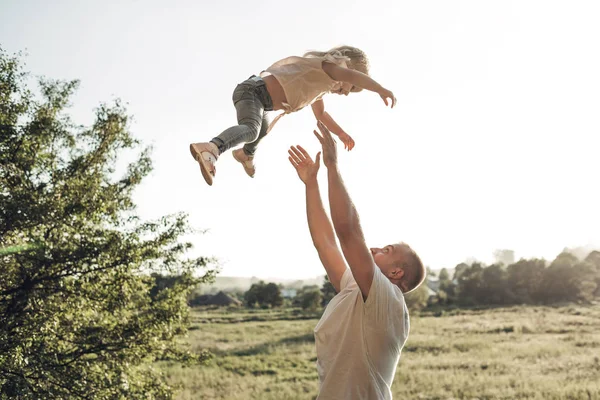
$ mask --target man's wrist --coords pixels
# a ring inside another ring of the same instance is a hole
[[[331,165],[326,165],[327,168],[329,173],[332,173],[339,174],[339,170],[337,160]]]
[[[310,179],[305,182],[305,185],[307,189],[312,188],[318,188],[318,181],[316,177]]]

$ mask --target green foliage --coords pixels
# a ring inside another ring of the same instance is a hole
[[[600,251],[593,251],[583,260],[590,265],[591,265],[593,269],[594,281],[596,285],[596,288],[593,294],[595,296],[600,296]]]
[[[165,216],[156,221],[142,222],[136,215],[131,196],[134,189],[151,170],[150,148],[142,149],[120,177],[115,177],[118,157],[122,152],[139,150],[139,143],[130,135],[126,111],[119,102],[98,107],[92,127],[74,126],[64,111],[79,82],[40,81],[41,99],[36,99],[25,86],[26,74],[22,71],[18,57],[9,57],[0,48],[0,249],[14,249],[0,255],[0,398],[38,399],[43,398],[146,399],[171,397],[171,391],[160,374],[152,366],[152,362],[161,359],[194,360],[200,358],[184,351],[176,343],[177,337],[185,332],[188,320],[187,293],[200,282],[212,279],[213,271],[206,270],[208,258],[184,259],[184,254],[192,244],[179,242],[180,236],[191,232],[184,214]],[[168,286],[158,287],[148,273],[160,271],[178,275],[179,279]],[[194,272],[205,270],[203,278],[194,278]]]
[[[422,284],[416,289],[410,293],[404,296],[406,304],[410,312],[411,311],[415,311],[420,310],[427,306],[428,301],[429,297],[429,290],[426,284]]]
[[[449,274],[446,268],[444,268],[440,271],[439,278],[440,282],[444,281],[448,281],[450,278]]]
[[[279,307],[283,305],[283,299],[280,287],[274,283],[266,283],[260,280],[260,282],[252,285],[249,290],[245,293],[244,298],[245,304],[249,307]]]
[[[542,301],[543,297],[540,285],[546,268],[546,264],[545,260],[535,259],[528,260],[522,259],[517,262],[508,266],[507,271],[508,272],[507,283],[510,293],[510,297],[514,303],[534,304]]]
[[[542,296],[546,302],[575,301],[587,301],[591,300],[596,287],[594,266],[586,262],[580,262],[573,254],[562,252],[543,273],[541,288]]]
[[[322,295],[321,291],[318,286],[314,285],[315,286],[306,286],[299,290],[296,295],[293,302],[294,306],[300,307],[304,310],[309,311],[315,311],[321,307],[322,301]]]
[[[321,302],[322,307],[326,307],[327,305],[331,300],[337,293],[335,289],[331,283],[327,275],[325,275],[321,289],[321,293],[322,297]]]
[[[506,267],[502,264],[485,266],[477,262],[469,265],[463,263],[456,266],[453,281],[446,280],[447,271],[442,270],[440,274],[439,291],[437,298],[437,304],[456,304],[466,306],[521,304],[547,304],[565,302],[590,302],[600,295],[600,252],[593,251],[582,261],[570,253],[562,252],[548,267],[546,261],[538,259],[522,259]]]
[[[482,278],[484,265],[478,263],[474,263],[470,266],[467,266],[461,270],[457,277],[458,285],[457,283],[458,298],[461,304],[466,305],[475,305],[478,301],[485,296]],[[458,266],[457,271],[458,273]]]

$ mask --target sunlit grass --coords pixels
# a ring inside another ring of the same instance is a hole
[[[412,315],[410,337],[404,349],[392,390],[396,399],[600,399],[600,306],[568,306],[559,308],[545,307],[517,307],[470,311],[456,310],[440,314],[425,313],[421,316]],[[259,311],[233,310],[207,310],[193,312],[193,325],[187,338],[192,350],[209,349],[215,357],[208,366],[184,367],[172,364],[162,364],[170,383],[180,387],[177,399],[315,399],[318,387],[313,331],[318,318],[291,310]]]

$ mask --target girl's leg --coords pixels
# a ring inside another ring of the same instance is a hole
[[[220,154],[242,143],[254,142],[258,139],[262,131],[264,115],[264,106],[253,91],[244,90],[244,88],[238,88],[234,93],[234,102],[237,113],[238,125],[228,128],[219,135],[211,140],[217,147]]]
[[[252,142],[246,143],[243,148],[237,149],[233,151],[233,155],[235,159],[243,165],[245,171],[250,177],[254,177],[256,171],[253,159],[258,144],[267,133],[269,122],[265,113],[263,117],[262,122],[261,129],[257,139]]]
[[[233,97],[234,104],[237,112],[238,125],[228,128],[208,143],[194,143],[190,145],[190,149],[192,156],[198,161],[203,176],[208,185],[212,185],[213,179],[216,174],[215,164],[220,154],[241,143],[252,142],[258,138],[261,130],[264,113],[264,105],[256,95],[253,87],[241,83],[234,92]]]
[[[269,123],[266,112],[264,114],[262,120],[261,128],[258,136],[255,140],[251,142],[247,142],[243,147],[244,153],[249,156],[254,156],[258,145],[261,140],[266,136]]]

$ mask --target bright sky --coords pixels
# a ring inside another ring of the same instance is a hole
[[[346,44],[362,48],[370,57],[372,77],[397,94],[398,106],[390,111],[376,94],[366,92],[343,97],[330,95],[325,98],[326,108],[357,142],[353,152],[340,154],[341,171],[361,217],[368,244],[377,247],[401,240],[410,244],[431,268],[452,267],[469,257],[491,262],[494,249],[513,249],[519,257],[554,257],[565,247],[600,244],[600,187],[599,183],[600,103],[600,3],[596,1],[447,1],[273,1],[63,1],[3,0],[0,4],[0,44],[10,53],[27,50],[26,68],[34,74],[63,79],[81,79],[81,87],[73,101],[72,115],[78,123],[91,124],[94,106],[118,97],[125,101],[134,119],[130,128],[137,137],[154,146],[154,171],[135,194],[141,216],[151,218],[185,210],[196,228],[210,231],[192,237],[197,254],[217,256],[221,261],[222,275],[288,278],[307,278],[325,273],[312,246],[306,223],[303,186],[287,160],[287,147],[299,143],[315,154],[319,145],[311,133],[316,124],[310,108],[283,118],[258,149],[256,178],[249,179],[229,152],[220,157],[214,187],[207,187],[188,149],[189,142],[206,141],[237,122],[231,96],[236,84],[284,57]],[[326,194],[325,177],[322,173],[322,193]]]

